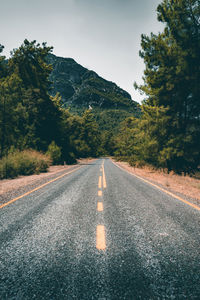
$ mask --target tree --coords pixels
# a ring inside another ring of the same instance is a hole
[[[7,105],[8,107],[9,102],[6,96],[7,89],[6,87],[5,80],[7,73],[6,63],[5,60],[5,56],[0,55],[0,156],[1,158],[4,154],[6,150],[7,136],[7,123],[9,118],[7,114],[8,112]],[[4,46],[3,47],[0,43],[0,54],[3,52]]]
[[[0,119],[0,130],[1,152],[1,156],[5,155],[10,147],[14,145],[18,142],[20,143],[19,138],[20,138],[19,125],[22,115],[19,114],[18,105],[18,96],[21,80],[14,74],[6,77],[1,80],[0,85],[0,101],[2,108],[0,111],[1,116]]]
[[[53,165],[59,164],[61,161],[61,151],[60,147],[57,146],[55,142],[56,141],[52,141],[50,145],[48,147],[47,153],[50,157]]]
[[[2,56],[1,53],[3,52],[4,46],[0,44],[0,80],[5,77],[7,73],[7,69],[5,60],[5,56]]]
[[[100,155],[108,155],[112,156],[114,155],[115,147],[115,135],[112,129],[108,130],[103,130],[100,136],[100,140],[101,142],[98,153]]]
[[[115,152],[114,152],[116,156],[121,157],[123,157],[123,159],[127,160],[135,154],[136,146],[136,142],[135,138],[138,128],[138,124],[139,120],[133,117],[128,117],[121,123],[121,127],[119,133],[116,138],[115,141],[115,148],[116,148]]]
[[[18,74],[19,78],[21,78],[24,86],[27,89],[31,88],[32,89],[39,89],[41,96],[45,97],[50,87],[49,76],[52,70],[52,66],[47,63],[47,57],[52,51],[53,47],[46,46],[46,43],[42,43],[42,46],[34,40],[34,41],[29,42],[26,38],[23,43],[18,49],[14,49],[11,53],[11,58],[8,63],[11,74],[12,73]]]
[[[163,107],[159,107],[147,105],[142,105],[142,117],[138,119],[131,117],[127,118],[122,124],[120,132],[116,140],[116,148],[115,155],[123,158],[131,163],[131,165],[141,165],[148,164],[156,167],[160,167],[167,168],[166,162],[161,161],[161,155],[166,137],[169,119],[166,115],[167,109]]]
[[[82,128],[80,136],[82,140],[84,140],[88,148],[85,154],[87,156],[95,157],[98,153],[98,149],[100,145],[100,133],[98,129],[98,126],[95,120],[94,119],[93,112],[92,114],[91,110],[87,110],[83,113],[82,118]]]
[[[8,62],[10,77],[13,74],[18,77],[21,82],[20,89],[18,93],[18,101],[16,110],[19,112],[23,124],[23,128],[19,128],[23,140],[22,144],[26,147],[44,151],[46,151],[49,144],[54,140],[55,140],[59,129],[58,125],[61,114],[56,103],[51,98],[48,93],[50,86],[49,77],[52,67],[45,62],[48,55],[52,50],[52,47],[47,47],[45,42],[41,46],[34,41],[30,42],[26,39],[23,44],[19,48],[14,50],[11,54],[11,57]],[[21,114],[22,111],[26,113]]]
[[[200,60],[200,34],[199,11],[199,1],[195,0],[163,0],[157,9],[158,13],[158,20],[165,23],[165,28],[163,32],[156,35],[152,33],[150,37],[142,34],[142,38],[140,55],[144,60],[146,66],[144,74],[144,85],[138,87],[149,96],[145,101],[146,105],[167,108],[166,115],[169,119],[169,124],[168,129],[164,143],[162,164],[164,161],[164,154],[170,168],[178,172],[190,172],[198,167],[200,163],[200,154],[195,150],[200,148],[200,104],[199,100],[200,88],[199,82],[200,74],[199,64]]]

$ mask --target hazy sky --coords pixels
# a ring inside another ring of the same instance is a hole
[[[138,54],[140,47],[141,33],[149,34],[151,31],[155,33],[163,29],[163,25],[157,21],[156,12],[156,7],[162,0],[0,0],[1,7],[0,14],[0,26],[1,30],[0,43],[5,46],[4,54],[8,57],[11,50],[20,46],[24,39],[35,40],[39,42],[47,41],[47,44],[54,47],[54,54],[65,57],[72,57],[80,64],[96,72],[106,79],[114,82],[130,93],[133,99],[139,102],[143,98],[133,88],[134,80],[141,84],[144,67],[143,61]]]

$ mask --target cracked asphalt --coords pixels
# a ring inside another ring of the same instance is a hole
[[[91,163],[86,164],[69,174],[0,209],[0,299],[76,299],[85,300],[96,299],[100,300],[119,299],[200,299],[200,238],[199,234],[200,212],[194,208],[178,200],[122,170],[112,163],[111,159],[99,159]]]

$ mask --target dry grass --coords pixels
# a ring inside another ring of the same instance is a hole
[[[3,157],[0,161],[0,179],[9,178],[14,178],[20,175],[25,175],[38,174],[42,172],[46,172],[47,171],[50,164],[50,158],[46,155],[36,151],[29,149],[31,150],[17,151],[10,153],[5,157]]]

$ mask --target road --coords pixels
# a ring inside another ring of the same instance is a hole
[[[83,300],[96,299],[100,300],[107,299],[200,299],[200,247],[199,229],[200,211],[174,198],[153,186],[146,183],[114,165],[110,159],[98,159],[75,170],[69,174],[1,208],[0,215],[0,299],[78,299]]]

